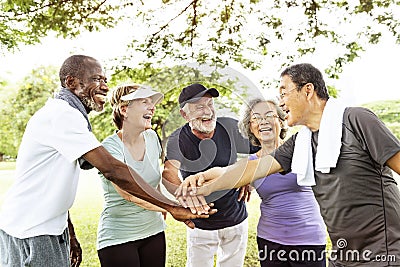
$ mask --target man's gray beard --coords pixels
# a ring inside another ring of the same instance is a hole
[[[215,118],[213,121],[213,125],[209,127],[204,127],[201,122],[202,121],[197,119],[189,122],[189,126],[193,129],[201,133],[202,133],[208,134],[214,131],[216,126],[216,122]]]
[[[103,109],[102,105],[100,105],[96,104],[94,100],[92,98],[84,96],[84,97],[81,98],[81,100],[84,106],[90,110],[96,111],[97,112],[101,112]]]

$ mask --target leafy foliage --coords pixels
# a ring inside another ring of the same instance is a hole
[[[313,55],[321,44],[327,44],[323,49],[323,56],[329,59],[329,67],[325,70],[330,78],[338,78],[345,64],[360,56],[366,45],[379,43],[384,34],[389,33],[400,43],[400,2],[396,0],[369,0],[355,1],[333,0],[311,0],[299,1],[287,0],[253,1],[241,0],[221,0],[217,1],[205,0],[150,1],[130,0],[115,1],[109,0],[61,0],[32,1],[22,0],[2,0],[0,4],[0,48],[12,50],[22,43],[31,44],[39,42],[42,37],[54,32],[63,37],[76,37],[83,31],[98,31],[105,27],[113,27],[122,22],[132,25],[132,32],[123,32],[133,39],[128,46],[130,52],[121,61],[121,65],[131,62],[145,61],[156,63],[193,61],[201,64],[205,63],[220,67],[238,61],[243,67],[253,70],[260,68],[265,62],[287,65],[305,55]],[[329,55],[331,51],[340,51],[333,55]],[[138,56],[138,52],[144,56]]]
[[[314,53],[320,43],[329,43],[325,53],[334,48],[339,50],[327,71],[329,78],[337,78],[343,67],[346,63],[351,62],[364,50],[365,45],[378,43],[385,31],[390,32],[400,43],[399,20],[398,14],[400,7],[400,2],[393,0],[371,0],[355,1],[317,0],[295,1],[291,0],[249,1],[239,0],[209,1],[193,0],[188,3],[187,1],[169,1],[157,7],[149,8],[143,15],[144,20],[150,30],[143,42],[136,42],[133,48],[146,54],[148,58],[157,61],[169,59],[182,60],[190,60],[202,63],[207,62],[212,65],[226,65],[233,61],[239,62],[243,66],[250,69],[257,69],[266,61],[273,61],[286,64],[290,64],[304,55],[310,55]]]
[[[182,88],[194,82],[200,82],[209,87],[215,87],[220,91],[221,95],[216,102],[220,115],[236,114],[250,91],[255,89],[252,85],[241,82],[237,74],[226,68],[220,70],[207,68],[203,69],[195,66],[178,66],[171,68],[155,69],[145,65],[140,68],[133,69],[123,66],[115,69],[110,81],[110,87],[124,83],[131,82],[149,85],[165,94],[163,102],[157,106],[157,110],[153,120],[153,124],[163,143],[172,131],[185,123],[179,112],[178,97]],[[59,87],[56,67],[40,67],[35,69],[20,82],[19,88],[16,92],[1,100],[2,104],[0,112],[1,125],[0,130],[2,138],[0,142],[0,155],[16,157],[19,145],[27,123],[29,119]],[[101,141],[116,129],[112,122],[112,109],[108,102],[103,112],[90,114],[94,134]]]
[[[363,106],[372,110],[385,124],[394,134],[399,140],[400,138],[400,100],[390,100],[388,101],[382,101],[374,102],[363,105]]]
[[[251,83],[246,84],[238,74],[227,68],[223,69],[210,68],[206,66],[185,66],[185,65],[159,69],[153,68],[148,63],[142,66],[134,69],[124,66],[114,69],[114,73],[109,83],[110,87],[125,83],[136,83],[148,85],[165,94],[164,100],[157,107],[155,115],[152,120],[154,129],[159,135],[164,145],[167,137],[176,129],[185,123],[179,112],[178,98],[179,94],[183,87],[196,82],[200,82],[207,87],[213,87],[218,89],[221,95],[216,101],[217,110],[219,110],[219,115],[228,115],[235,116],[238,112],[245,99],[251,94],[256,94],[261,95],[261,92],[253,92],[257,89]],[[91,118],[94,134],[101,140],[112,133],[116,129],[112,125],[112,108],[107,104],[103,113],[97,114]]]
[[[26,77],[22,81],[20,87],[14,95],[11,95],[9,99],[4,99],[2,105],[0,112],[1,127],[0,130],[2,138],[0,145],[0,154],[16,157],[19,146],[27,123],[30,118],[39,108],[43,106],[47,99],[52,96],[53,92],[57,87],[57,82],[58,78],[56,69],[53,67],[40,67],[35,69]]]
[[[164,146],[168,136],[177,128],[185,123],[179,112],[178,97],[182,88],[194,82],[199,82],[208,87],[216,87],[220,93],[220,97],[215,99],[218,116],[230,116],[237,117],[238,112],[248,99],[262,95],[252,83],[238,73],[228,68],[221,69],[192,65],[185,65],[168,68],[152,68],[150,64],[145,64],[136,69],[125,66],[114,68],[109,84],[110,88],[124,83],[132,82],[149,85],[165,94],[165,98],[157,107],[153,122],[154,129],[159,135]],[[2,138],[0,142],[0,155],[16,157],[19,145],[28,120],[45,102],[47,98],[51,96],[58,87],[57,71],[55,67],[40,67],[35,69],[19,83],[19,89],[14,93],[6,93],[8,89],[5,82],[1,91],[2,95],[0,113],[1,126],[0,131]],[[399,123],[400,105],[399,101],[373,103],[366,105],[376,113],[396,135],[400,138],[400,127]],[[93,130],[98,139],[102,140],[109,135],[116,129],[112,122],[112,109],[107,102],[104,112],[90,114]],[[330,95],[335,97],[337,93],[334,87],[328,87]]]
[[[52,31],[63,37],[76,37],[85,29],[89,31],[97,31],[104,27],[113,27],[119,20],[114,18],[115,11],[124,7],[124,5],[116,6],[110,3],[114,1],[66,0],[59,1],[53,0],[39,1],[17,0],[6,0],[0,2],[0,47],[5,49],[12,50],[22,43],[29,44],[39,43],[41,38],[47,35]]]
[[[166,95],[164,99],[158,106],[153,121],[154,130],[158,133],[164,146],[167,138],[174,130],[185,123],[179,112],[178,97],[182,88],[194,82],[199,82],[208,87],[216,87],[220,93],[220,97],[215,99],[218,116],[232,116],[237,117],[238,112],[248,99],[261,95],[254,85],[244,77],[228,68],[220,69],[205,66],[187,65],[177,66],[170,68],[152,68],[150,64],[145,64],[136,69],[125,66],[114,68],[109,84],[110,88],[123,83],[132,82],[149,85]],[[45,102],[47,98],[51,96],[58,87],[57,71],[55,67],[40,67],[35,69],[19,83],[19,90],[12,94],[7,93],[6,82],[2,88],[0,116],[1,121],[0,132],[2,139],[0,143],[0,155],[16,157],[19,145],[28,120]],[[400,127],[399,123],[400,105],[399,101],[373,103],[366,105],[376,113],[399,138],[400,135]],[[107,102],[104,112],[90,114],[93,130],[98,139],[102,140],[109,135],[116,129],[112,122],[112,109]],[[334,87],[328,87],[330,95],[335,97],[337,93]]]

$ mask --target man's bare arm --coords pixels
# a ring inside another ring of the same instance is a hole
[[[68,210],[68,227],[70,243],[70,263],[71,267],[79,267],[82,261],[82,250],[80,244],[77,239],[76,236],[74,226],[70,218],[70,214]]]
[[[168,211],[176,220],[183,221],[190,227],[194,227],[194,225],[189,219],[202,218],[208,218],[207,214],[198,215],[192,213],[188,210],[178,205],[163,195],[158,191],[152,187],[138,174],[132,169],[122,162],[114,158],[104,147],[100,146],[84,154],[83,157],[101,172],[105,178],[109,180],[128,193],[147,201]]]
[[[158,212],[166,212],[166,210],[159,207],[147,201],[143,200],[128,193],[117,186],[116,184],[112,183],[115,189],[118,193],[122,197],[126,200],[136,204],[137,205],[145,209]]]
[[[400,175],[400,152],[397,152],[396,154],[389,159],[387,160],[386,165],[389,167],[398,174]]]

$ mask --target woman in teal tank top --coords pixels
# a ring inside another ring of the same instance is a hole
[[[164,210],[147,202],[132,196],[123,191],[107,179],[100,173],[104,193],[105,203],[99,222],[97,246],[99,259],[102,267],[134,266],[147,267],[160,267],[165,266],[166,252],[166,247],[164,230],[165,226],[163,215]],[[154,114],[156,104],[162,100],[163,95],[148,87],[132,84],[117,87],[114,91],[110,102],[113,108],[113,119],[118,131],[104,140],[103,145],[114,157],[124,162],[145,179],[147,183],[155,188],[159,188],[161,177],[159,166],[159,160],[161,153],[161,148],[158,137],[151,127],[151,120]]]

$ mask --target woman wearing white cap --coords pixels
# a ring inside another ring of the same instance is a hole
[[[166,248],[164,231],[165,225],[162,214],[162,209],[125,193],[108,180],[100,173],[105,200],[104,210],[101,215],[98,230],[97,248],[101,266],[131,266],[150,267],[165,266]],[[126,163],[145,179],[147,183],[156,188],[159,186],[161,178],[158,160],[161,154],[161,148],[158,137],[151,127],[151,120],[154,114],[155,107],[163,98],[163,94],[153,91],[151,88],[135,84],[130,84],[117,87],[113,92],[110,102],[113,108],[113,119],[118,131],[104,140],[103,145],[114,157]]]

